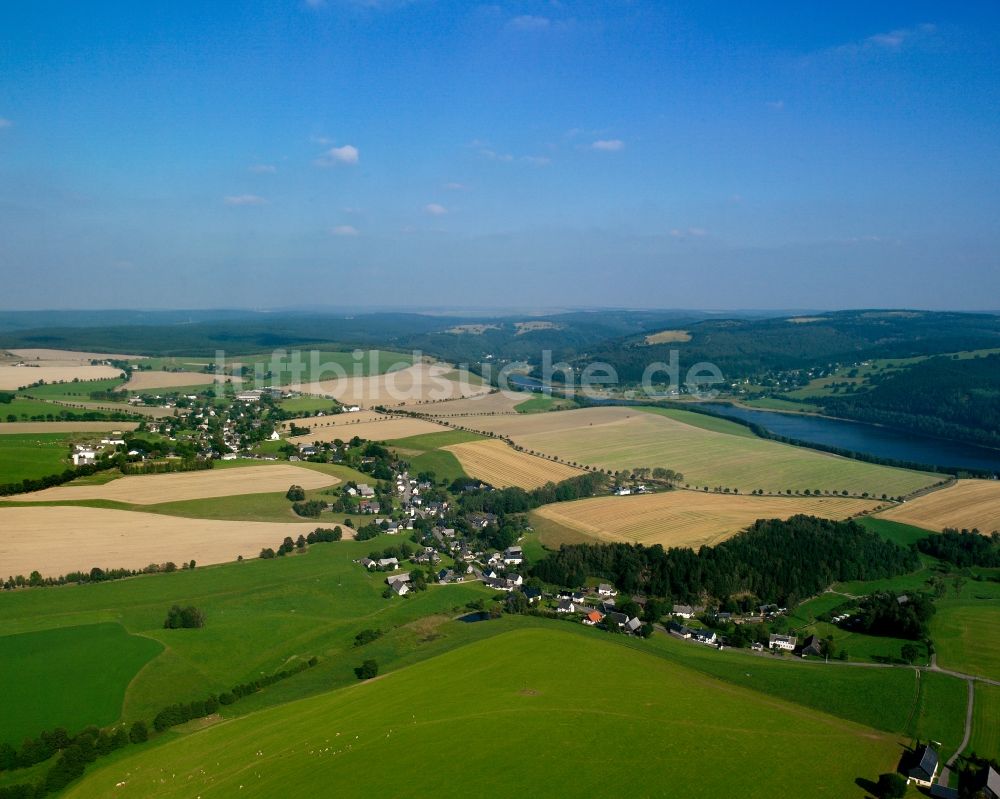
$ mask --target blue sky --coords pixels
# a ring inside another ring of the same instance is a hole
[[[1000,7],[989,3],[835,3],[505,2],[294,0],[286,2],[40,2],[0,7],[0,308],[86,307],[283,307],[296,305],[589,306],[733,308],[914,307],[1000,309],[1000,47]]]

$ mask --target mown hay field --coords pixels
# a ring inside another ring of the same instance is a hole
[[[490,387],[482,385],[475,385],[450,379],[447,375],[454,370],[449,366],[438,364],[419,363],[411,366],[382,374],[365,377],[348,377],[308,383],[301,387],[301,393],[332,396],[344,404],[371,408],[377,405],[388,406],[412,406],[435,401],[489,393]]]
[[[760,488],[766,493],[811,490],[898,496],[933,484],[942,478],[926,473],[882,466],[840,457],[810,449],[783,444],[748,435],[745,428],[718,420],[683,410],[652,412],[632,407],[600,407],[540,414],[488,417],[460,417],[450,421],[473,430],[504,434],[525,449],[575,462],[613,470],[631,469],[638,466],[671,468],[684,474],[684,482],[694,487],[726,487],[748,493]]]
[[[0,390],[17,390],[41,381],[48,383],[68,383],[75,380],[86,381],[121,377],[121,371],[113,367],[84,365],[72,366],[50,366],[46,365],[25,367],[0,365]],[[85,382],[82,388],[86,388]]]
[[[715,544],[741,531],[759,518],[786,518],[800,513],[833,519],[842,519],[880,507],[875,501],[849,498],[775,497],[740,496],[679,490],[647,495],[599,497],[547,505],[535,510],[533,514],[601,541],[621,541],[668,547],[693,547]]]
[[[335,484],[340,481],[332,475],[287,464],[276,464],[163,474],[126,476],[102,485],[59,486],[16,496],[19,502],[93,500],[107,500],[137,504],[152,504],[175,501],[279,491],[296,484],[308,489],[319,488]]]
[[[953,485],[924,495],[884,512],[883,517],[895,521],[914,525],[931,530],[939,531],[947,527],[959,529],[977,529],[987,534],[1000,529],[1000,480],[957,480]]]
[[[535,488],[550,482],[556,483],[584,473],[582,470],[517,451],[501,441],[487,439],[448,446],[443,449],[454,454],[466,474],[501,488],[515,486],[527,489]]]
[[[64,794],[68,797],[137,797],[246,796],[259,797],[324,795],[335,784],[338,796],[406,795],[423,793],[399,788],[422,772],[446,773],[455,766],[455,741],[478,741],[486,730],[516,725],[517,734],[495,736],[489,747],[462,747],[462,774],[483,774],[500,762],[519,764],[503,775],[504,792],[541,797],[563,797],[592,792],[593,785],[614,785],[609,795],[642,796],[663,794],[659,780],[669,779],[670,795],[707,798],[729,793],[736,781],[743,799],[786,796],[789,772],[804,784],[824,786],[831,797],[861,797],[868,794],[856,781],[892,769],[901,754],[897,737],[717,680],[660,657],[625,647],[605,636],[552,628],[519,630],[468,645],[367,682],[208,727],[154,747],[136,747],[107,764],[99,762]],[[434,784],[435,795],[468,796],[466,781],[443,779]],[[758,768],[781,751],[784,769]],[[716,763],[714,768],[691,768],[692,762]],[[655,760],[659,777],[647,767]]]
[[[454,416],[484,414],[513,414],[516,406],[524,401],[528,395],[520,392],[508,392],[494,391],[488,394],[482,394],[466,398],[446,400],[442,402],[425,404],[418,409],[420,413],[432,416]]]
[[[0,574],[7,576],[39,571],[43,577],[58,576],[73,571],[89,571],[92,567],[140,569],[152,563],[197,561],[201,565],[232,561],[239,557],[256,557],[263,547],[277,547],[287,535],[294,539],[315,529],[318,522],[298,523],[197,520],[157,514],[83,506],[0,506]]]
[[[134,431],[138,426],[138,422],[112,421],[54,421],[52,422],[6,422],[0,423],[0,435],[15,434],[50,433],[65,433],[69,434],[120,431]],[[60,406],[52,406],[54,410],[58,411]]]
[[[230,376],[219,377],[202,372],[164,371],[146,370],[148,371],[133,371],[130,379],[122,386],[124,390],[136,392],[167,388],[208,385],[217,382],[231,381],[235,384],[243,382],[241,378]]]
[[[315,424],[312,419],[305,420],[299,423],[310,428],[310,433],[288,438],[292,444],[310,444],[316,442],[329,442],[339,439],[347,441],[356,436],[367,440],[382,441],[400,439],[423,434],[447,431],[448,428],[426,420],[404,417],[383,417],[372,414],[374,418],[368,421],[361,420],[354,423],[338,424]],[[348,414],[348,416],[361,417],[361,413]]]

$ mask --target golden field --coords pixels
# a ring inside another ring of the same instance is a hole
[[[580,469],[553,462],[515,450],[503,442],[495,440],[480,440],[442,447],[456,456],[466,474],[473,476],[500,488],[515,486],[527,489],[535,488],[550,482],[556,483],[583,473]]]
[[[880,504],[871,500],[825,497],[765,497],[718,494],[683,490],[652,494],[598,497],[544,506],[532,513],[532,517],[549,520],[593,539],[639,543],[648,546],[659,544],[665,547],[696,547],[714,544],[734,535],[761,518],[786,518],[800,513],[838,520],[875,510]]]
[[[905,495],[939,481],[940,476],[867,463],[759,438],[737,424],[684,410],[652,412],[633,407],[609,406],[538,414],[456,417],[448,421],[474,431],[500,433],[526,449],[572,462],[616,470],[644,467],[667,467],[683,473],[685,482],[694,487],[727,487],[747,494],[757,489],[773,494],[791,490],[830,491],[894,496]]]
[[[101,485],[58,486],[40,491],[17,495],[15,499],[20,502],[90,500],[108,500],[137,504],[148,504],[246,494],[284,491],[294,483],[306,489],[322,488],[340,482],[334,476],[292,465],[274,464],[154,475],[126,476]]]
[[[68,366],[43,365],[39,366],[22,366],[0,365],[0,390],[17,390],[41,381],[48,383],[71,382],[75,379],[83,381],[121,377],[121,371],[113,367],[107,366],[74,365]]]
[[[365,439],[376,441],[395,440],[421,434],[448,431],[447,427],[425,420],[406,417],[387,417],[380,420],[362,421],[354,423],[320,426],[311,424],[312,420],[304,420],[303,424],[310,427],[311,433],[287,439],[294,444],[310,444],[316,442],[328,442],[340,439],[347,441],[356,436]],[[349,416],[358,416],[361,414],[349,414]]]
[[[976,529],[986,534],[1000,529],[1000,481],[970,479],[957,481],[952,485],[916,498],[881,514],[884,518],[932,530],[939,531],[947,527],[959,529]]]
[[[241,555],[245,558],[256,557],[263,547],[277,547],[286,535],[295,538],[316,528],[317,523],[296,523],[228,521],[192,519],[140,512],[73,506],[0,507],[0,571],[4,576],[30,573],[36,569],[44,576],[56,576],[77,570],[89,570],[93,567],[141,569],[151,563],[194,561],[201,565],[232,561]]]
[[[321,381],[308,384],[301,388],[302,393],[334,397],[343,404],[370,408],[377,405],[390,406],[411,406],[426,402],[489,393],[489,386],[464,384],[446,376],[454,370],[450,366],[439,364],[418,363],[406,368],[367,377],[348,377]]]
[[[242,378],[229,376],[220,377],[202,372],[174,372],[150,370],[143,371],[135,370],[128,381],[121,388],[125,390],[135,392],[174,387],[207,385],[216,382],[223,383],[227,381],[237,384],[242,382]]]

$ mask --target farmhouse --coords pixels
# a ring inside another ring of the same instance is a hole
[[[384,558],[379,560],[377,564],[380,569],[387,570],[395,570],[399,568],[399,561],[394,557],[389,558]]]
[[[674,604],[672,611],[672,615],[685,619],[691,619],[695,614],[693,606]]]
[[[937,752],[931,745],[925,745],[919,753],[919,762],[907,772],[907,783],[913,782],[922,787],[930,787],[935,779],[939,766],[939,757]]]
[[[410,580],[410,572],[405,572],[397,575],[391,575],[386,578],[385,582],[391,586],[402,583],[408,583]]]
[[[372,498],[375,494],[374,489],[364,483],[360,483],[362,484],[357,484],[357,493],[363,498]]]
[[[617,590],[610,584],[603,583],[598,586],[598,594],[601,596],[617,596]]]
[[[94,449],[87,447],[77,447],[72,456],[72,461],[75,466],[88,465],[96,463],[97,452]]]
[[[632,634],[639,634],[641,631],[643,626],[641,621],[637,616],[625,623],[625,630]]]
[[[801,652],[802,655],[822,656],[821,641],[814,633],[806,639],[802,647]]]
[[[565,599],[561,599],[556,609],[560,613],[573,613],[577,610],[575,604],[571,600],[563,598]]]
[[[519,564],[523,563],[523,553],[521,547],[514,546],[506,549],[504,553],[504,563],[508,565],[515,564]]]
[[[594,626],[600,623],[604,617],[599,611],[593,610],[583,618],[582,623],[589,626]]]
[[[370,570],[376,568],[378,565],[377,561],[373,560],[369,558],[365,557],[360,560],[361,565]]]
[[[408,583],[404,582],[393,582],[390,586],[394,594],[398,596],[404,596],[410,591]]]
[[[794,651],[797,641],[796,636],[789,636],[774,634],[769,635],[769,647],[772,649],[778,649],[788,651]]]

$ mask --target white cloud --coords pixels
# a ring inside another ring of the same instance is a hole
[[[449,182],[444,184],[444,188],[451,191],[462,191],[467,190],[467,186],[459,182]]]
[[[349,225],[339,225],[333,227],[330,232],[333,236],[350,237],[359,235],[359,230],[353,226]]]
[[[435,203],[429,203],[424,208],[425,212],[433,216],[442,216],[448,214],[448,209],[442,205]]]
[[[551,164],[551,159],[544,156],[525,156],[521,159],[526,163],[537,166],[545,166]]]
[[[273,174],[277,172],[276,166],[269,164],[254,164],[249,167],[250,172],[258,174]]]
[[[769,101],[765,103],[768,108],[779,111],[784,109],[785,105],[784,100],[778,100],[774,101]]]
[[[0,129],[8,128],[12,126],[12,121],[8,119],[0,117]]]
[[[339,147],[333,147],[316,160],[316,164],[320,166],[335,166],[340,164],[353,165],[359,163],[359,150],[352,145],[347,144]]]
[[[525,15],[521,15],[511,19],[508,24],[511,29],[523,31],[537,31],[547,29],[550,25],[550,20],[544,16]]]
[[[936,25],[925,23],[913,27],[896,29],[872,35],[858,42],[849,43],[836,48],[835,51],[846,54],[857,54],[865,52],[886,51],[898,51],[915,42],[933,35],[937,32]]]
[[[600,140],[594,141],[591,145],[591,149],[599,151],[614,152],[620,151],[624,148],[625,144],[621,139],[611,139],[609,140]]]
[[[257,206],[266,204],[266,200],[258,195],[248,194],[243,194],[239,195],[229,195],[224,198],[224,204],[232,206]]]
[[[668,233],[672,237],[681,239],[690,238],[699,238],[707,236],[708,232],[706,229],[698,227],[690,227],[686,229],[673,229]]]

